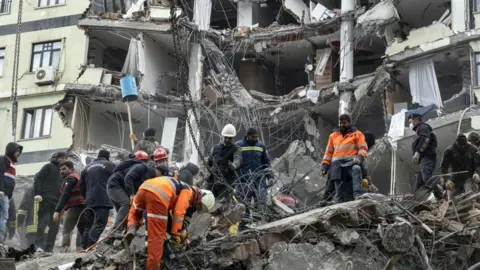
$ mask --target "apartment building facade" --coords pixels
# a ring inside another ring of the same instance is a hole
[[[12,134],[12,119],[13,115],[11,98],[12,90],[12,77],[14,70],[14,58],[16,41],[19,1],[0,0],[0,118],[3,125],[3,131],[0,136],[0,143],[2,147],[14,139],[25,147],[17,169],[18,174],[27,176],[35,174],[49,159],[54,152],[68,149],[72,143],[72,130],[64,124],[58,114],[63,112],[55,110],[55,105],[65,99],[64,87],[65,83],[75,81],[79,73],[79,68],[86,58],[87,38],[83,31],[79,30],[76,25],[82,14],[91,2],[87,0],[41,0],[23,1],[20,43],[20,54],[18,64],[18,107],[15,139]]]

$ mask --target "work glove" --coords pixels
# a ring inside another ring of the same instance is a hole
[[[4,198],[4,192],[0,191],[0,200]]]
[[[327,175],[327,171],[328,170],[324,169],[322,171],[322,176],[326,176]]]
[[[418,165],[419,163],[420,158],[420,154],[419,152],[415,152],[414,156],[412,158],[412,162],[414,165]]]
[[[189,235],[187,231],[188,230],[182,230],[179,235],[180,240],[182,244],[188,239]]]
[[[368,179],[363,179],[361,184],[364,191],[366,191],[368,189],[369,183]]]
[[[447,180],[445,184],[446,188],[451,191],[454,189],[454,184],[451,180]]]
[[[358,164],[362,163],[361,162],[360,158],[356,157],[354,158],[353,159],[353,163],[358,165]]]
[[[41,202],[43,200],[42,196],[38,195],[37,194],[34,198],[35,201]]]
[[[53,220],[55,224],[58,224],[60,219],[60,214],[59,212],[55,212],[53,216]]]
[[[130,139],[134,141],[137,141],[137,139],[135,135],[136,134],[131,133],[129,136]]]
[[[476,173],[473,175],[473,180],[476,184],[480,184],[480,175]]]
[[[236,170],[237,168],[234,163],[233,163],[229,161],[228,165],[231,170]]]

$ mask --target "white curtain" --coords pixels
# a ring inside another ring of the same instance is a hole
[[[404,136],[405,124],[405,114],[407,111],[406,109],[402,109],[400,112],[392,116],[388,133],[388,137],[393,138],[403,137]]]
[[[439,108],[443,106],[433,62],[432,59],[428,59],[424,60],[420,60],[410,64],[409,69],[409,81],[411,94],[413,98],[412,101],[413,103],[417,103],[422,106],[427,106],[432,104],[436,104]]]

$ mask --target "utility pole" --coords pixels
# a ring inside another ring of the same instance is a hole
[[[341,26],[340,41],[340,82],[347,82],[353,78],[353,65],[354,61],[353,46],[352,42],[353,40],[353,29],[354,25],[353,16],[350,18],[342,18]],[[350,108],[351,92],[345,92],[340,94],[339,114],[350,113]],[[341,14],[344,15],[355,10],[355,0],[341,0]]]

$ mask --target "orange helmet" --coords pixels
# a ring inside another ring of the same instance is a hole
[[[137,159],[142,160],[148,160],[149,158],[147,153],[143,151],[137,151],[134,153],[134,157]]]
[[[154,151],[153,155],[153,159],[154,161],[163,160],[168,158],[168,154],[166,150],[163,148],[158,148]]]

